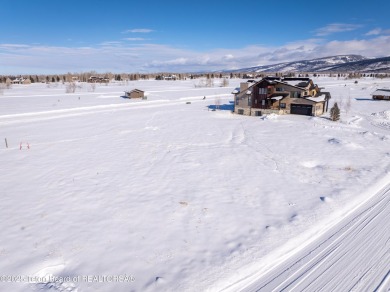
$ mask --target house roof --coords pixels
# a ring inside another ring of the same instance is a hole
[[[310,78],[308,77],[283,77],[284,80],[295,80],[306,81],[310,81]]]
[[[278,83],[286,85],[297,88],[301,90],[305,90],[305,88],[300,86],[289,83],[282,81],[276,81],[274,82],[278,82]]]
[[[271,76],[267,76],[262,79],[269,80],[269,81],[272,80],[281,80],[281,77]]]
[[[240,88],[238,87],[236,88],[230,93],[235,94],[240,93]]]
[[[134,89],[130,91],[124,91],[127,93],[138,92],[143,93],[144,91],[138,89]]]
[[[281,80],[284,82],[293,85],[297,87],[307,87],[310,83],[312,81],[310,78],[306,77],[285,77]]]
[[[245,94],[251,94],[253,90],[254,86],[255,86],[263,82],[268,84],[269,85],[274,85],[279,83],[280,84],[289,86],[294,87],[300,90],[307,90],[307,88],[298,86],[293,84],[282,81],[281,78],[277,77],[266,77],[262,79],[251,85],[244,91],[242,91],[247,93]],[[308,85],[310,84],[308,82],[312,79],[308,78],[289,78],[288,81],[297,81],[298,83],[299,84],[303,82]],[[239,88],[235,88],[237,89],[233,90],[232,94],[241,93]],[[330,98],[330,94],[328,92],[328,96],[326,96],[326,98]],[[324,94],[326,94],[321,92],[319,95]],[[308,80],[310,80],[309,81],[305,81]],[[278,95],[280,95],[279,92]]]
[[[270,94],[272,95],[267,98],[279,100],[279,96],[280,98],[281,96],[280,100],[281,99],[288,96],[290,94],[288,93],[283,93],[277,92],[272,94]]]
[[[371,94],[372,95],[379,95],[390,96],[390,89],[377,89],[376,91]]]
[[[314,97],[308,96],[310,97],[303,97],[307,100],[308,100],[318,103],[318,102],[322,102],[326,101],[326,97],[327,96],[323,95],[318,97]]]
[[[310,84],[309,83],[304,81],[296,80],[284,80],[284,79],[281,81],[289,85],[291,85],[297,87],[302,87],[300,88],[306,87]]]
[[[325,101],[327,99],[331,99],[331,95],[330,92],[317,92],[317,95],[316,93],[315,97],[319,97],[324,96]]]

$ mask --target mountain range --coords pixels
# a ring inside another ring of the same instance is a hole
[[[333,56],[314,59],[289,62],[268,65],[264,65],[232,70],[224,70],[224,72],[240,73],[249,72],[247,73],[264,72],[352,72],[350,71],[357,72],[371,73],[380,72],[390,72],[390,56],[378,58],[369,58],[359,55],[336,55],[338,56]]]

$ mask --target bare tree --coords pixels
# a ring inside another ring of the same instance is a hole
[[[338,104],[338,109],[340,110],[344,110],[344,97],[343,95],[338,99],[337,100],[336,104]]]
[[[349,112],[350,112],[351,108],[351,97],[349,93],[348,98],[345,105],[345,110],[347,116]]]
[[[221,101],[220,97],[218,96],[216,96],[215,99],[215,107],[218,111],[220,109]]]
[[[229,80],[227,78],[223,78],[221,83],[221,87],[227,87],[229,84]]]
[[[66,81],[70,83],[73,82],[72,76],[73,76],[69,71],[66,75]]]
[[[76,83],[72,81],[72,82],[67,83],[66,86],[66,93],[74,93],[76,89]]]
[[[214,79],[212,78],[207,78],[206,81],[206,87],[214,87]]]
[[[203,78],[201,78],[198,83],[199,84],[195,84],[195,87],[206,87],[206,80]]]
[[[6,89],[11,89],[12,87],[12,82],[10,78],[7,78],[6,81],[5,85],[6,83]]]
[[[90,83],[90,91],[95,92],[96,87],[96,83]]]

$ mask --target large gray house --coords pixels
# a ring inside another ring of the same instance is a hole
[[[237,88],[231,93],[234,94],[235,104],[234,112],[238,114],[259,116],[272,113],[279,114],[296,114],[313,116],[317,116],[321,115],[328,110],[328,103],[331,96],[329,92],[321,92],[321,89],[309,78],[290,78],[266,77],[259,81],[255,82],[245,82],[240,84],[240,88]]]

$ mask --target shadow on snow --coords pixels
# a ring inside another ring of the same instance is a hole
[[[208,105],[208,109],[213,111],[217,110],[230,111],[234,111],[234,101],[229,101],[229,104],[213,105]]]
[[[360,101],[373,101],[373,99],[371,98],[355,98],[355,100]]]

